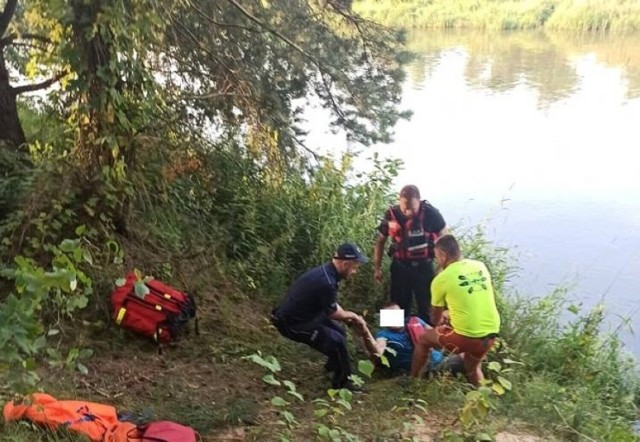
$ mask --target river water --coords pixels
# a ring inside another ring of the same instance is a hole
[[[409,67],[402,105],[414,112],[412,119],[398,124],[392,145],[377,146],[364,152],[358,167],[366,168],[371,151],[404,160],[405,165],[396,182],[398,187],[408,183],[418,184],[425,198],[441,210],[449,225],[461,228],[484,222],[490,239],[513,250],[520,268],[510,287],[527,296],[542,296],[561,284],[571,287],[570,298],[588,308],[604,301],[610,328],[628,320],[622,331],[627,348],[640,358],[640,344],[631,331],[640,327],[640,36],[615,37],[598,35],[566,36],[534,32],[494,33],[426,31],[412,35],[409,47],[419,55]],[[323,125],[314,123],[311,132],[312,147],[339,149],[348,148],[342,134],[330,134]]]

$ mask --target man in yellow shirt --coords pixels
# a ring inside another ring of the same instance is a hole
[[[463,258],[457,241],[454,236],[447,234],[439,238],[435,244],[435,258],[442,270],[434,279],[431,285],[432,301],[431,317],[433,324],[440,324],[445,306],[449,311],[451,326],[439,326],[424,332],[414,350],[411,373],[413,377],[419,377],[427,364],[431,348],[445,348],[453,352],[462,353],[468,381],[476,386],[483,377],[480,365],[498,335],[500,324],[500,318],[497,309],[490,275],[486,266],[482,262]]]

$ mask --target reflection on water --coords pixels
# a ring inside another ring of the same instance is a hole
[[[597,35],[570,36],[542,31],[489,33],[454,30],[428,30],[412,33],[408,47],[418,55],[408,70],[412,82],[418,89],[441,60],[442,55],[458,49],[468,54],[465,70],[466,83],[475,88],[484,88],[496,92],[505,92],[521,84],[535,88],[539,93],[539,106],[543,108],[556,101],[570,96],[579,86],[580,79],[575,61],[580,57],[593,54],[597,61],[611,67],[619,67],[627,83],[625,95],[627,99],[640,97],[640,35],[618,37]]]
[[[587,308],[604,301],[612,328],[617,326],[622,318],[629,318],[633,330],[640,330],[640,302],[637,289],[640,273],[640,192],[638,134],[636,129],[640,115],[640,36],[612,37],[570,37],[540,32],[488,33],[428,30],[412,35],[409,46],[418,56],[410,67],[403,105],[415,112],[411,121],[398,124],[395,144],[378,147],[383,154],[404,159],[405,165],[397,184],[416,183],[452,225],[460,219],[482,224],[485,215],[503,201],[508,201],[487,225],[489,238],[518,252],[521,270],[513,282],[513,289],[530,296],[540,296],[565,283],[573,287],[571,299]],[[640,341],[625,331],[622,335],[628,349],[640,357]]]

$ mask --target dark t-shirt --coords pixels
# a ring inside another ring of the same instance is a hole
[[[281,321],[292,324],[312,321],[323,315],[329,315],[337,310],[337,299],[338,285],[340,278],[337,271],[330,261],[323,265],[309,270],[297,279],[290,287],[283,301],[274,311],[275,316]]]
[[[422,200],[421,204],[421,208],[425,210],[423,228],[427,232],[438,234],[446,225],[445,221],[439,210]],[[391,215],[389,210],[387,210],[378,228],[379,232],[386,237],[389,236],[389,221],[392,220]],[[400,207],[397,205],[393,207],[395,217],[400,224],[404,225],[408,218],[401,212]]]

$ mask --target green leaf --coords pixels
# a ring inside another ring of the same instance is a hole
[[[325,416],[328,412],[328,410],[326,409],[319,409],[314,411],[314,416],[318,418],[321,418]]]
[[[499,373],[501,370],[501,365],[499,362],[493,361],[488,364],[488,369]]]
[[[81,236],[85,233],[87,229],[85,225],[80,225],[75,229],[75,233],[77,236]]]
[[[254,363],[269,370],[273,373],[280,371],[280,366],[277,360],[272,356],[267,358],[263,358],[259,352],[257,354],[253,354],[242,358],[249,360]]]
[[[93,265],[93,260],[92,256],[88,250],[83,250],[83,257],[84,261],[90,265]]]
[[[502,361],[506,364],[511,364],[522,365],[524,366],[525,364],[521,362],[506,358]]]
[[[115,281],[115,285],[118,287],[123,287],[126,283],[126,279],[124,278],[119,278]]]
[[[390,368],[390,364],[388,359],[384,354],[382,355],[380,355],[380,360],[383,366]]]
[[[479,391],[475,390],[471,390],[473,391],[469,391],[466,395],[466,400],[470,402],[478,399],[483,396],[482,395]]]
[[[47,332],[47,336],[55,336],[59,334],[60,332],[60,330],[56,329],[51,329]]]
[[[507,390],[511,390],[512,388],[512,384],[510,381],[505,378],[501,376],[498,376],[498,382]]]
[[[365,376],[370,377],[374,370],[374,366],[372,362],[367,360],[362,360],[358,361],[358,371],[365,375]]]
[[[135,291],[135,295],[138,297],[142,299],[148,294],[149,294],[150,290],[142,281],[136,281],[135,286],[134,284]]]
[[[88,297],[83,295],[78,295],[80,296],[75,296],[72,298],[68,300],[68,309],[69,311],[73,311],[79,309],[84,309],[88,304],[89,299]]]
[[[493,440],[491,436],[486,433],[477,433],[475,436],[475,441],[478,442],[490,442]]]
[[[77,358],[79,354],[79,349],[75,348],[72,348],[69,352],[66,359],[66,364],[69,365],[74,362]]]
[[[304,397],[299,393],[295,391],[288,391],[287,393],[295,397],[301,401],[302,402],[304,402]]]
[[[289,404],[287,401],[282,398],[278,396],[276,396],[272,398],[271,403],[272,405],[280,407],[283,407]]]
[[[505,390],[502,385],[498,383],[494,383],[492,386],[493,391],[498,395],[503,395],[505,392]]]
[[[394,349],[389,347],[385,347],[385,352],[387,352],[391,354],[393,356],[397,356],[397,351]]]
[[[282,413],[287,422],[292,423],[296,422],[296,420],[294,416],[291,412],[287,411],[283,411],[283,413]]]
[[[266,361],[269,365],[269,369],[273,372],[277,372],[281,371],[281,367],[277,359],[273,356],[267,356],[269,357],[265,358]]]
[[[83,364],[78,362],[77,364],[77,368],[79,372],[85,375],[87,375],[89,372],[88,368],[84,365]]]
[[[349,376],[349,380],[350,380],[357,386],[363,386],[364,384],[364,380],[359,376],[355,374],[353,374]]]
[[[89,348],[86,348],[79,351],[78,359],[85,359],[90,358],[93,354],[93,350]]]
[[[279,386],[282,384],[277,380],[276,380],[273,374],[266,374],[262,379],[264,382],[271,385]]]
[[[353,395],[353,393],[349,390],[344,388],[339,390],[339,395],[341,399],[347,402],[351,402]]]
[[[338,393],[340,391],[337,389],[328,389],[327,392],[328,396],[333,399]]]
[[[577,315],[579,312],[579,307],[575,306],[577,305],[572,304],[566,309],[570,312]]]
[[[73,252],[79,245],[79,240],[64,239],[61,243],[59,247],[62,252],[68,253]]]
[[[296,387],[294,383],[288,380],[286,380],[282,382],[291,392],[295,392],[296,391]]]

